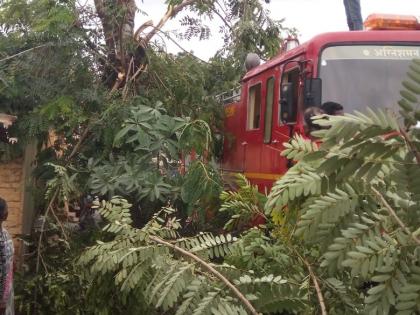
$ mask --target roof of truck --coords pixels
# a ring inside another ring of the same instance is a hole
[[[344,45],[362,43],[387,44],[399,44],[403,43],[410,44],[420,44],[420,30],[403,30],[399,31],[381,30],[369,30],[367,31],[357,31],[335,32],[321,34],[316,36],[310,40],[286,52],[278,54],[268,61],[252,69],[246,73],[242,80],[245,81],[267,70],[308,51],[319,51],[327,46],[336,45]]]

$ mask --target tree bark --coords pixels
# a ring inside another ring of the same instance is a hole
[[[95,7],[99,18],[101,22],[103,31],[106,48],[107,60],[105,64],[103,76],[103,80],[106,85],[112,84],[117,74],[115,70],[117,67],[116,63],[115,44],[113,28],[112,24],[110,20],[109,15],[110,8],[105,6],[103,0],[94,0]]]
[[[127,70],[128,64],[130,60],[129,53],[130,55],[129,48],[130,44],[133,43],[134,27],[134,23],[135,15],[137,8],[134,0],[120,0],[119,5],[124,12],[121,25],[118,25],[117,34],[116,39],[117,37],[116,48],[117,52],[116,54],[121,64],[121,69],[125,77]]]

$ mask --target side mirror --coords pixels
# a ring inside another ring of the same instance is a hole
[[[294,93],[293,88],[293,84],[291,83],[283,83],[281,87],[280,105],[281,113],[281,121],[286,122],[294,121],[293,120],[294,118],[292,117],[294,113],[293,106],[293,97]]]
[[[321,105],[322,97],[322,80],[319,78],[308,78],[310,79],[305,79],[304,86],[304,107],[307,108],[313,106],[319,106]]]

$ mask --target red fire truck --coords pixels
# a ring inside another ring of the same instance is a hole
[[[342,105],[345,112],[364,111],[366,107],[392,107],[397,103],[402,80],[406,78],[406,74],[411,60],[420,57],[420,20],[413,16],[372,15],[367,18],[364,31],[340,32],[322,34],[301,45],[283,52],[261,65],[255,67],[248,71],[242,80],[240,90],[221,96],[224,101],[225,119],[224,155],[222,161],[222,172],[227,173],[242,173],[262,190],[270,188],[273,182],[286,172],[291,162],[280,156],[284,144],[296,133],[304,134],[303,111],[310,106],[319,106],[326,101],[333,101]]]

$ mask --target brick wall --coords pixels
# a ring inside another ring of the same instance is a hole
[[[9,212],[8,218],[4,225],[5,227],[14,239],[14,244],[18,254],[20,247],[20,242],[16,239],[16,235],[22,234],[22,220],[24,191],[24,168],[23,159],[19,159],[14,161],[0,164],[0,196],[8,202]]]

